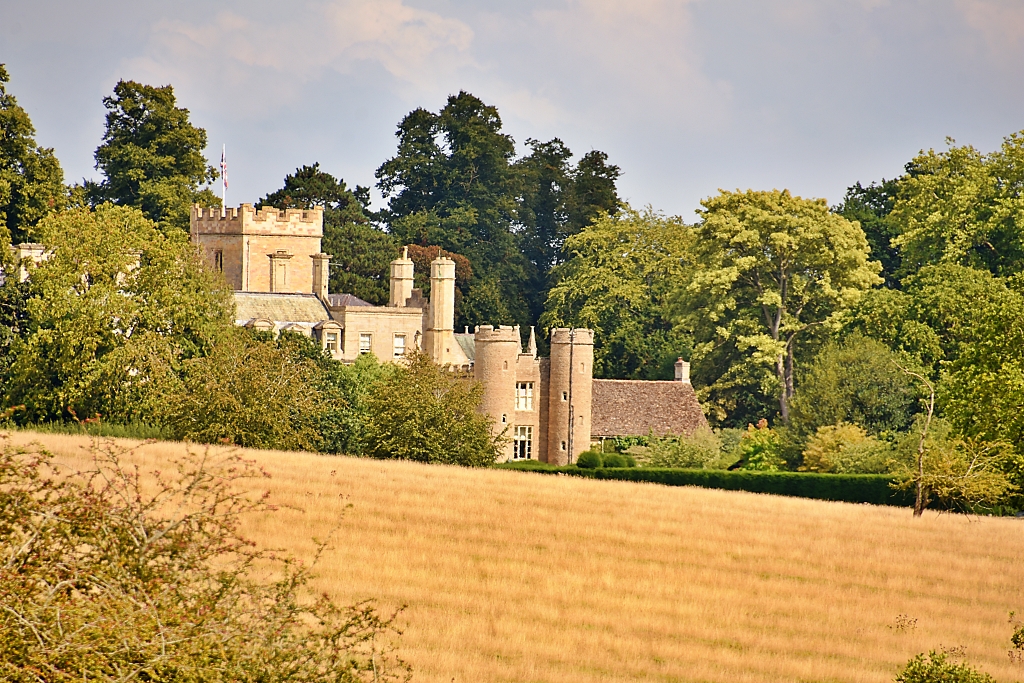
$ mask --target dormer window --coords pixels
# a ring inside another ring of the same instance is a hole
[[[327,332],[325,335],[325,347],[330,353],[335,354],[339,351],[339,347],[338,332]]]

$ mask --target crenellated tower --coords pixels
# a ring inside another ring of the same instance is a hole
[[[547,462],[562,465],[574,463],[579,454],[590,448],[590,420],[592,409],[592,386],[594,334],[592,330],[556,328],[551,330],[547,412]]]

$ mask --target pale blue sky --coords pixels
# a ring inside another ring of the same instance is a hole
[[[946,135],[989,151],[1024,124],[1024,0],[591,0],[496,2],[457,0],[182,1],[122,0],[83,2],[0,0],[0,58],[12,74],[11,90],[34,119],[41,144],[55,147],[69,180],[95,176],[92,155],[103,131],[103,99],[119,78],[174,85],[180,102],[210,134],[210,161],[217,162],[222,142],[228,144],[231,204],[254,200],[279,187],[285,174],[313,160],[351,184],[372,184],[374,169],[395,151],[394,129],[402,116],[417,106],[438,110],[448,95],[464,88],[497,107],[514,139],[561,137],[577,154],[601,148],[624,170],[619,189],[626,200],[690,218],[700,200],[722,188],[784,188],[837,203],[848,184],[895,176],[919,149],[943,146]]]

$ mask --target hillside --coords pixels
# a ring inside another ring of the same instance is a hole
[[[1003,682],[1024,679],[1024,667],[1009,662],[1007,612],[1024,609],[1024,521],[934,515],[915,521],[908,510],[650,485],[274,452],[250,452],[273,475],[268,484],[274,502],[287,506],[272,516],[253,521],[249,532],[258,542],[306,556],[340,517],[341,525],[316,584],[343,602],[373,596],[388,605],[408,603],[400,654],[413,664],[416,681],[575,681],[608,680],[781,681],[888,681],[913,654],[942,646],[963,646],[973,663]],[[84,463],[86,438],[14,433],[16,444],[39,439],[64,462]],[[144,447],[139,462],[154,467],[183,445],[160,442]]]

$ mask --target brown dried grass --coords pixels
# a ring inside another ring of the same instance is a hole
[[[306,556],[340,519],[340,529],[320,568],[316,586],[343,602],[374,596],[386,605],[408,604],[400,650],[421,681],[586,681],[596,680],[791,681],[888,682],[913,654],[942,646],[963,646],[970,661],[1002,681],[1022,680],[1024,667],[1009,660],[1008,610],[1024,611],[1024,521],[931,514],[915,521],[909,510],[822,502],[762,495],[559,477],[508,471],[480,470],[266,451],[248,452],[271,472],[272,500],[290,507],[252,521],[247,532],[260,543]],[[68,464],[84,464],[87,437],[14,433],[15,443],[39,440]],[[185,447],[177,443],[153,443],[140,450],[139,463],[153,468]]]

